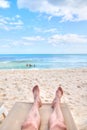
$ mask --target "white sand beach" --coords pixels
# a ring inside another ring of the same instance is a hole
[[[64,91],[64,94],[62,98],[62,102],[67,103],[69,106],[70,110],[72,114],[76,124],[79,129],[80,130],[87,130],[87,68],[83,69],[70,69],[52,70],[0,70],[0,102],[4,102],[5,107],[9,110],[7,111],[9,111],[17,101],[22,102],[33,102],[33,98],[32,89],[34,85],[38,85],[40,89],[40,93],[43,104],[45,102],[52,102],[53,98],[54,98],[55,92],[59,84],[61,84]]]

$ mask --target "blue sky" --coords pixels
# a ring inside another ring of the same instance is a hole
[[[0,54],[51,54],[58,54],[71,53],[75,54],[80,53],[87,53],[87,4],[87,0],[60,0],[62,1],[56,0],[42,0],[44,1],[38,0],[0,0]]]

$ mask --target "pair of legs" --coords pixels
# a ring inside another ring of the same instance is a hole
[[[34,103],[31,109],[27,118],[23,124],[22,125],[21,130],[39,130],[40,125],[41,121],[39,111],[39,109],[42,105],[40,97],[39,87],[37,85],[33,88],[34,102]],[[57,92],[56,90],[54,101],[53,99],[52,105],[53,111],[50,117],[48,122],[49,130],[66,130],[66,127],[64,123],[64,119],[61,109],[60,105],[61,101],[61,98],[63,94],[63,91],[61,87],[58,87]]]

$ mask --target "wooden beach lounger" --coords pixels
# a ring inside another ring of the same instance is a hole
[[[28,112],[29,112],[29,108],[30,109],[32,104],[30,103],[16,103],[12,109],[9,113],[7,117],[5,119],[0,128],[0,130],[21,130],[21,125],[24,121],[26,117]],[[50,113],[51,115],[52,109],[50,104],[43,104],[43,105],[40,109],[41,121],[41,125],[40,130],[48,130],[48,120]],[[66,104],[61,104],[61,106],[64,117],[67,128],[67,130],[77,130],[77,129],[74,122],[70,112]]]
[[[0,102],[0,116],[1,114],[5,117],[4,118],[6,117],[8,113],[5,107],[4,108],[4,104]]]

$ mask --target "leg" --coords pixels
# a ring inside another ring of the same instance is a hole
[[[49,125],[48,123],[49,127],[49,130],[66,130],[66,127],[64,123],[64,119],[61,109],[60,105],[62,94],[63,96],[63,91],[61,87],[59,87],[56,92],[55,97],[52,103],[52,104],[53,111],[49,119]]]
[[[34,102],[34,103],[31,109],[27,118],[23,124],[22,125],[21,130],[38,130],[40,126],[40,120],[39,107],[41,107],[42,104],[40,98],[39,93],[39,89],[37,85],[33,88]]]

